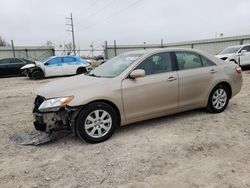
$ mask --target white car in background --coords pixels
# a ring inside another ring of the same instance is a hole
[[[87,73],[88,72],[92,69],[89,63],[85,60],[75,56],[54,56],[49,58],[43,62],[35,62],[35,64],[28,64],[22,67],[21,68],[21,69],[25,75],[33,79],[42,79],[45,77],[59,76],[66,75],[71,75]]]
[[[250,44],[246,44],[244,45],[240,45],[228,47],[226,48],[216,55],[216,57],[221,59],[225,61],[232,61],[238,64],[243,67],[246,66],[250,66]]]

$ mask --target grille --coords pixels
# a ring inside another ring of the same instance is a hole
[[[42,104],[45,99],[45,98],[41,96],[37,96],[35,99],[33,111],[33,114],[35,112],[39,112],[38,109],[41,104]]]

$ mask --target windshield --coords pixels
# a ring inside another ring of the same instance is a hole
[[[220,52],[219,54],[228,54],[235,53],[242,47],[240,46],[236,46],[232,47],[229,47]]]
[[[109,60],[92,71],[91,71],[89,75],[91,76],[102,77],[115,77],[119,75],[126,69],[142,55],[143,54],[123,54]]]
[[[44,60],[43,63],[45,63],[51,59],[55,57],[53,56],[51,57],[50,57]]]

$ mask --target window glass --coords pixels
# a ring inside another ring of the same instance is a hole
[[[143,54],[122,54],[120,55],[108,60],[108,61],[103,64],[99,66],[89,73],[89,75],[93,75],[103,77],[115,77],[122,73],[125,70]]]
[[[172,71],[172,67],[171,54],[168,52],[163,52],[165,53],[161,53],[153,55],[149,57],[140,64],[136,69],[141,69],[145,70],[146,75],[148,75],[160,73]]]
[[[240,52],[244,50],[247,50],[245,51],[250,52],[250,46],[246,46],[242,48]]]
[[[21,63],[22,62],[23,64],[23,61],[17,58],[12,58],[11,61],[11,63]]]
[[[64,57],[64,61],[65,63],[69,63],[76,62],[76,59],[72,57]]]
[[[199,55],[191,52],[175,52],[178,65],[179,69],[181,70],[197,68],[202,67],[202,63],[201,59]]]
[[[0,64],[6,64],[10,63],[10,59],[8,58],[4,59],[2,59],[0,60]]]
[[[211,61],[206,58],[201,56],[202,62],[203,62],[203,66],[206,67],[215,65],[215,63]]]
[[[234,46],[226,48],[219,53],[220,54],[228,54],[235,53],[242,47],[240,46]]]
[[[50,65],[54,65],[61,64],[61,58],[57,57],[55,58],[54,58],[50,60],[47,62],[49,66]]]

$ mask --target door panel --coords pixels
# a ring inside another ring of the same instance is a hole
[[[54,58],[45,63],[45,72],[46,76],[58,76],[63,75],[62,63],[62,59],[61,57],[58,57]]]
[[[239,58],[240,56],[240,65],[244,65],[242,66],[246,65],[250,65],[250,46],[246,46],[241,50],[246,50],[246,52],[245,53],[240,55]]]
[[[11,74],[9,68],[10,60],[11,59],[8,58],[0,60],[0,76],[12,75]]]
[[[179,80],[179,106],[180,108],[197,105],[201,105],[207,102],[207,97],[209,93],[210,88],[212,88],[208,86],[212,86],[216,81],[217,73],[216,74],[217,67],[216,66],[213,66],[209,67],[198,68],[194,69],[184,70],[178,72]]]
[[[172,110],[178,108],[178,81],[176,72],[170,72],[168,73],[164,73],[146,76],[141,78],[134,79],[127,79],[123,80],[122,85],[122,91],[124,107],[126,119],[129,120],[166,111]],[[172,80],[171,78],[176,78]]]
[[[240,64],[243,65],[250,65],[250,52],[246,52],[244,55],[240,56]]]
[[[20,68],[25,65],[25,64],[26,63],[21,60],[17,58],[13,58],[12,60],[11,58],[11,61],[9,65],[9,69],[12,75],[21,75],[21,70]]]
[[[63,74],[66,75],[71,75],[76,74],[76,71],[79,66],[79,65],[77,61],[74,57],[64,57],[63,60]]]
[[[216,82],[218,71],[218,67],[214,63],[207,59],[195,53],[191,52],[176,52],[176,59],[180,70],[178,71],[179,85],[179,108],[182,108],[194,106],[205,105],[207,101],[207,96],[209,95],[209,91],[212,85]]]

